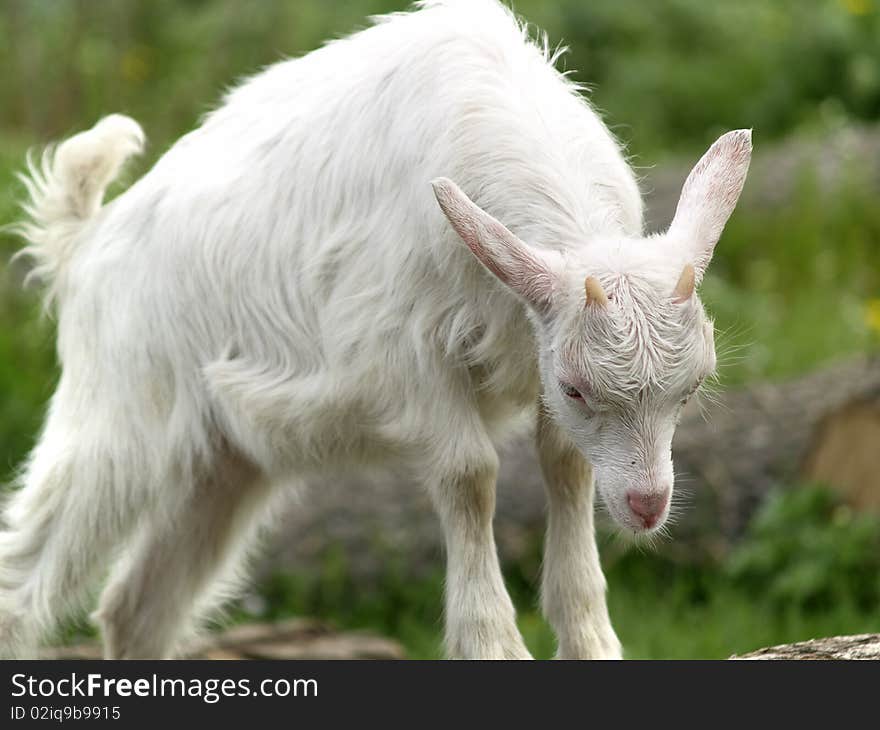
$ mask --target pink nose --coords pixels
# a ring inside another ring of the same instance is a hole
[[[654,526],[665,510],[668,502],[670,490],[667,489],[659,492],[646,492],[630,491],[627,495],[627,500],[631,510],[642,522],[645,528],[650,528]]]

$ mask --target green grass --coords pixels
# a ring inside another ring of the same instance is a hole
[[[609,610],[628,659],[669,659],[724,658],[766,646],[832,635],[880,632],[879,612],[845,601],[831,608],[814,612],[796,604],[786,608],[764,598],[761,588],[748,589],[726,576],[718,565],[698,569],[668,563],[656,556],[640,555],[629,558],[627,568],[607,568]],[[303,581],[302,576],[275,575],[259,589],[268,610],[251,613],[238,609],[232,613],[237,621],[309,615],[327,619],[340,628],[367,630],[391,636],[401,642],[411,659],[441,658],[442,577],[438,574],[403,584],[382,576],[372,581],[324,584],[324,575]],[[518,623],[527,645],[536,658],[551,658],[555,651],[555,637],[536,608],[537,596],[534,583],[526,590],[515,582],[516,569],[507,571],[507,581],[519,610]]]
[[[768,646],[820,637],[880,631],[880,621],[877,614],[845,604],[825,613],[810,613],[798,608],[781,610],[764,602],[759,591],[750,593],[719,579],[717,584],[708,584],[709,591],[704,600],[696,601],[669,588],[665,590],[660,585],[655,593],[619,580],[612,581],[608,607],[628,659],[718,659]],[[669,580],[675,581],[674,573]]]
[[[607,535],[603,540],[610,614],[628,659],[722,658],[771,645],[834,635],[880,631],[880,516],[855,514],[837,501],[831,492],[819,487],[801,487],[772,496],[754,518],[742,542],[723,561],[679,562],[660,552],[620,551],[618,542]],[[311,575],[275,574],[258,587],[254,595],[231,612],[235,620],[271,619],[305,615],[327,618],[341,628],[373,630],[398,639],[413,659],[441,657],[442,575],[439,568],[432,575],[408,579],[399,555],[383,555],[376,563],[385,566],[381,574],[366,580],[353,578],[347,570],[345,556],[338,550],[329,550],[321,567]],[[541,546],[537,542],[524,560],[505,569],[506,583],[519,611],[519,627],[535,658],[551,658],[555,651],[555,638],[536,608]]]
[[[766,598],[761,587],[747,588],[725,574],[722,566],[689,566],[670,563],[656,555],[628,555],[626,567],[607,567],[609,612],[628,659],[718,659],[772,645],[820,637],[880,631],[880,616],[875,607],[863,607],[846,598],[831,607],[813,611],[795,603],[785,606]],[[431,576],[408,580],[385,574],[369,580],[356,580],[347,575],[341,562],[328,574],[320,572],[312,576],[277,574],[264,581],[256,591],[263,608],[254,610],[254,597],[232,609],[228,615],[233,622],[261,621],[306,616],[318,617],[339,628],[380,633],[400,641],[410,659],[442,659],[442,578],[439,570]],[[550,659],[555,652],[555,637],[537,609],[536,576],[527,587],[516,582],[520,570],[514,566],[506,570],[506,579],[518,609],[518,626],[534,658]],[[70,624],[59,636],[62,642],[75,643],[96,635],[93,628],[83,619]]]

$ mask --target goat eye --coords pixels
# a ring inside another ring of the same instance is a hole
[[[583,400],[583,397],[579,390],[573,386],[562,383],[559,384],[564,394],[570,398],[579,400]]]

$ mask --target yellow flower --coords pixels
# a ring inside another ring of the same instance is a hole
[[[853,15],[867,15],[873,11],[873,0],[841,0],[841,3],[848,12]]]
[[[865,320],[869,328],[880,335],[880,298],[875,298],[868,301],[865,308]]]
[[[142,82],[150,76],[152,69],[151,59],[152,53],[150,48],[143,46],[133,46],[123,56],[120,64],[122,77],[128,82],[137,84]]]

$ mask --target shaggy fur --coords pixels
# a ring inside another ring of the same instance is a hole
[[[554,68],[555,55],[533,42],[509,11],[493,0],[420,2],[416,11],[379,18],[372,27],[296,59],[276,64],[234,89],[201,126],[181,139],[127,192],[100,209],[104,188],[144,139],[135,121],[115,115],[69,140],[31,167],[29,221],[19,226],[57,312],[61,376],[42,434],[8,506],[0,539],[0,653],[32,652],[35,644],[85,600],[96,579],[115,563],[98,609],[109,657],[170,657],[198,616],[225,596],[253,534],[295,484],[342,469],[405,466],[428,487],[445,531],[448,556],[446,631],[449,654],[475,658],[528,657],[502,580],[492,534],[498,441],[538,410],[538,447],[548,486],[549,520],[543,603],[565,657],[620,657],[620,647],[609,622],[592,526],[593,472],[608,509],[622,527],[637,533],[661,527],[672,487],[671,438],[680,403],[715,366],[711,327],[696,296],[675,287],[690,263],[699,280],[745,179],[751,136],[743,131],[722,136],[691,175],[669,234],[643,238],[639,188],[616,142],[574,85]],[[586,301],[587,275],[595,295]]]

